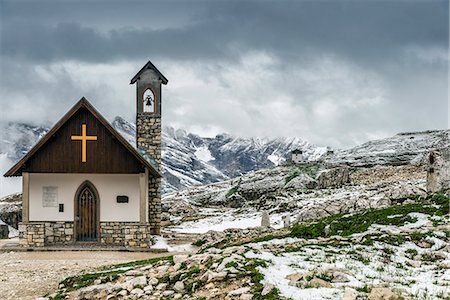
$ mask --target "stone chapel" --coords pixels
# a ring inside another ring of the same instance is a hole
[[[40,247],[65,244],[89,244],[110,245],[128,248],[148,248],[151,244],[151,235],[160,235],[161,191],[161,132],[162,86],[168,83],[166,77],[149,61],[131,80],[131,84],[136,84],[136,146],[130,145],[83,96],[31,150],[7,172],[3,176],[22,176],[23,184],[23,198],[22,221],[19,225],[19,234],[20,244],[25,247]]]

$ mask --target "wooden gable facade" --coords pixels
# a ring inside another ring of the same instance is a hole
[[[22,172],[35,173],[66,173],[131,174],[144,173],[147,168],[154,178],[161,176],[157,169],[122,137],[86,99],[82,98],[24,157],[5,174],[5,176],[21,176]]]

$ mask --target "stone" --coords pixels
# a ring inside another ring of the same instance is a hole
[[[156,286],[156,290],[160,290],[161,291],[165,290],[168,284],[166,283],[161,283]]]
[[[128,295],[128,291],[124,289],[117,293],[118,296],[120,296],[124,297]]]
[[[133,290],[135,286],[146,286],[147,284],[147,278],[144,276],[138,276],[140,277],[135,277],[131,279],[130,279],[123,283],[123,286],[129,291]]]
[[[173,289],[177,292],[180,293],[182,293],[184,290],[184,283],[181,281],[177,281],[174,285]]]
[[[208,275],[207,283],[208,282],[219,281],[224,280],[228,273],[224,271],[222,272],[210,272]]]
[[[421,265],[422,264],[420,260],[407,260],[406,263],[408,265],[415,268],[419,268]]]
[[[143,290],[139,288],[137,288],[133,289],[130,293],[130,294],[135,295],[140,295],[144,294],[144,291]]]
[[[250,291],[250,288],[248,287],[244,287],[240,288],[233,290],[228,293],[228,297],[237,296],[244,294]]]
[[[154,277],[149,280],[149,284],[153,285],[153,286],[158,284],[159,280],[156,278]]]
[[[356,294],[349,290],[345,290],[341,300],[356,300]]]
[[[173,299],[181,299],[182,298],[182,294],[178,293],[174,295],[173,294]]]
[[[373,287],[367,299],[370,300],[400,300],[404,298],[399,295],[396,295],[390,288],[384,287]]]
[[[263,296],[267,295],[268,294],[273,290],[274,286],[273,284],[266,282],[263,287],[261,294]]]
[[[106,297],[106,295],[110,293],[113,289],[113,285],[110,283],[106,283],[104,284],[94,285],[82,288],[78,290],[75,299],[91,299],[95,297],[107,298]],[[100,297],[103,296],[104,294],[104,297]]]
[[[269,215],[266,210],[262,214],[261,223],[261,227],[270,227],[270,220]]]
[[[289,215],[284,215],[282,219],[283,219],[283,225],[285,228],[290,227],[291,224],[290,217]]]
[[[161,294],[165,297],[168,297],[176,293],[172,290],[167,290],[165,291]]]
[[[243,294],[242,294],[239,299],[242,300],[249,300],[253,299],[253,294],[247,293]]]
[[[292,273],[294,274],[290,274],[286,276],[286,280],[287,279],[291,282],[297,282],[303,278],[303,274],[299,273]]]
[[[173,259],[174,264],[182,263],[186,261],[188,259],[188,255],[175,255],[174,254]]]
[[[153,290],[153,286],[152,285],[148,285],[143,288],[145,289],[143,289],[146,294],[150,294]]]
[[[332,288],[333,286],[328,282],[319,278],[312,278],[308,283],[311,287],[316,288]]]
[[[320,172],[317,179],[318,183],[318,188],[321,189],[332,187],[337,187],[350,183],[350,175],[349,168],[345,166],[346,167],[338,167],[330,169],[325,170]]]

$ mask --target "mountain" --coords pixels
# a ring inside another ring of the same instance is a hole
[[[276,139],[246,138],[235,137],[228,134],[220,134],[213,138],[207,138],[178,129],[164,126],[162,134],[163,193],[173,192],[188,186],[206,184],[226,180],[256,170],[276,166],[289,159],[291,152],[296,149],[302,149],[306,160],[317,160],[327,151],[327,147],[318,147],[298,138],[280,138]],[[131,144],[135,146],[135,125],[128,122],[120,117],[116,117],[112,123],[113,127],[121,133]]]
[[[347,150],[339,150],[325,160],[332,165],[347,165],[355,167],[370,167],[378,165],[403,165],[423,161],[431,150],[450,146],[449,137],[450,130],[428,130],[430,131],[400,133],[388,138],[381,139],[370,141]]]
[[[193,185],[200,185],[227,180],[254,170],[276,166],[289,159],[291,151],[298,149],[302,149],[306,160],[316,160],[326,152],[326,147],[317,147],[297,138],[280,138],[276,139],[246,138],[235,137],[228,134],[220,134],[213,138],[205,138],[182,130],[164,126],[162,136],[162,158],[163,180],[163,193],[172,192]],[[49,126],[39,126],[22,123],[10,123],[0,124],[0,154],[6,154],[11,164],[19,159],[49,130]],[[131,145],[135,146],[135,135],[136,129],[135,124],[129,122],[120,117],[116,117],[112,122],[113,126]]]

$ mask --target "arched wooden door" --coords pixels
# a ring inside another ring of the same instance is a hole
[[[75,199],[75,235],[76,241],[93,242],[98,240],[99,222],[99,199],[97,190],[91,182],[85,181],[78,189]]]

